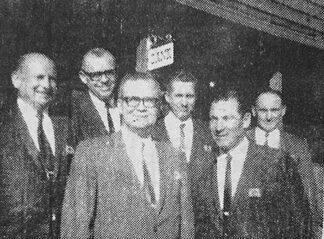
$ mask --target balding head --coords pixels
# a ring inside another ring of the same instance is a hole
[[[48,105],[54,98],[56,91],[56,76],[57,76],[54,62],[48,57],[43,54],[39,53],[29,53],[22,56],[18,59],[16,67],[12,74],[12,82],[14,86],[18,91],[18,95],[21,99],[30,104],[37,110],[41,110],[45,109]]]

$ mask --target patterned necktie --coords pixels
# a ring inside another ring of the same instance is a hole
[[[229,220],[231,204],[232,193],[232,189],[231,170],[231,165],[232,157],[228,154],[226,158],[227,163],[226,166],[225,180],[224,191],[224,199],[223,204],[224,202],[223,209],[223,235],[225,239],[229,233]]]
[[[185,135],[184,131],[185,123],[181,123],[180,126],[180,145],[179,147],[182,152],[185,152]]]
[[[143,183],[146,194],[149,200],[152,205],[156,205],[156,199],[154,189],[150,175],[149,171],[146,164],[144,151],[145,145],[146,144],[142,143],[142,153],[143,173],[144,181]]]
[[[265,135],[265,146],[269,147],[269,132],[266,132]]]
[[[40,155],[41,159],[45,166],[45,168],[47,172],[47,177],[48,175],[48,171],[51,172],[53,172],[54,168],[53,160],[52,159],[53,155],[52,150],[43,129],[43,114],[38,114],[38,126],[37,131],[39,147],[40,151]]]
[[[106,103],[105,104],[107,112],[107,118],[109,130],[109,133],[114,133],[115,131],[111,115],[109,111],[110,107],[110,104]]]

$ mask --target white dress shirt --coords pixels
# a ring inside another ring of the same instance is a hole
[[[265,131],[258,127],[256,127],[255,132],[255,140],[257,145],[265,145],[267,141],[267,145],[271,148],[274,148],[279,149],[280,145],[280,131],[278,128],[273,130],[274,131],[269,132],[267,139],[266,136],[266,131]]]
[[[181,121],[175,116],[173,112],[170,111],[166,117],[164,119],[165,124],[168,135],[173,147],[178,148],[180,148],[180,125],[184,123],[185,124],[184,131],[185,138],[184,141],[185,150],[187,162],[189,162],[191,154],[193,137],[193,123],[192,118],[190,118],[185,121]]]
[[[22,116],[27,126],[30,135],[37,149],[39,150],[38,135],[37,129],[38,127],[38,122],[37,111],[29,104],[20,98],[18,98],[17,101],[18,107],[22,114]],[[43,116],[43,129],[47,139],[49,143],[53,154],[55,155],[55,138],[53,125],[47,111],[44,111]]]
[[[134,133],[129,130],[126,126],[121,126],[122,137],[124,142],[126,146],[127,155],[132,163],[137,177],[142,187],[144,183],[143,160],[145,160],[150,176],[154,191],[157,201],[159,200],[160,190],[160,177],[159,164],[159,160],[157,152],[154,141],[150,137],[145,139],[140,137]],[[142,149],[144,143],[144,150],[142,154]]]
[[[228,153],[232,157],[231,166],[231,172],[232,192],[232,197],[234,196],[240,179],[247,153],[249,144],[248,140],[245,136],[244,138],[235,148],[231,149]],[[217,174],[218,188],[219,192],[218,192],[221,208],[223,208],[224,204],[224,194],[225,178],[227,161],[226,156],[227,158],[227,154],[223,154],[217,157]]]
[[[105,103],[93,94],[94,93],[89,92],[90,97],[95,107],[98,112],[101,119],[107,131],[109,132],[109,126],[107,116],[107,109]],[[120,116],[119,111],[117,107],[113,108],[109,108],[109,112],[111,116],[113,122],[113,126],[116,132],[120,130],[121,123],[120,125]]]

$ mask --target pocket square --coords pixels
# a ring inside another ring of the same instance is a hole
[[[258,188],[250,188],[248,192],[249,197],[261,197],[261,190]]]

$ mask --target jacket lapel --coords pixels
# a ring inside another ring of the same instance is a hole
[[[86,121],[87,122],[91,122],[91,125],[96,125],[98,130],[103,135],[108,133],[95,106],[91,100],[89,93],[85,93],[83,99],[80,99],[80,105],[81,111]]]

